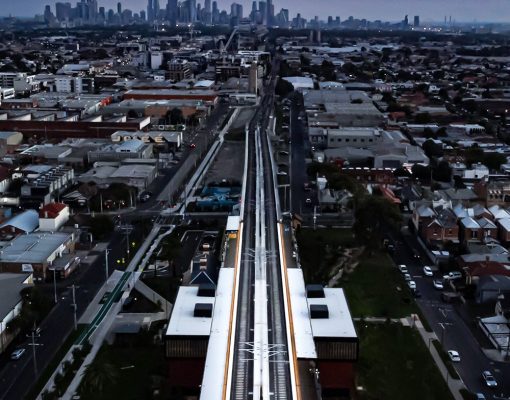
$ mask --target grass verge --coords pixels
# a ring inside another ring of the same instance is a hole
[[[368,324],[361,322],[356,325],[360,343],[360,356],[357,367],[358,373],[358,380],[357,385],[363,388],[359,393],[358,398],[364,400],[382,399],[403,400],[452,400],[453,398],[447,386],[424,343],[416,330],[395,323],[377,324]]]
[[[338,286],[342,287],[346,294],[353,317],[376,317],[401,318],[417,312],[417,307],[402,277],[387,254],[382,252],[378,252],[371,254],[364,252],[361,257],[359,263],[351,274],[344,275]]]

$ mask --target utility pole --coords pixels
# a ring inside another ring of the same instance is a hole
[[[105,280],[108,281],[109,273],[109,269],[108,258],[109,250],[107,247],[105,250]]]
[[[53,275],[54,293],[54,299],[55,305],[58,301],[57,295],[56,278],[56,270],[57,269],[53,268]]]
[[[31,338],[31,344],[30,344],[32,347],[33,357],[34,373],[37,378],[38,375],[38,368],[36,356],[36,346],[42,346],[42,344],[39,344],[35,342],[35,337],[39,338],[41,336],[35,334],[35,324],[34,322],[34,327],[32,330],[31,335],[26,336]]]
[[[76,294],[76,288],[80,288],[79,287],[74,284],[68,288],[72,289],[72,304],[73,310],[74,324],[74,328],[76,331],[77,327],[77,313]]]

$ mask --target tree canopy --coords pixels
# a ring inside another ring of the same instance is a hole
[[[356,207],[355,216],[356,220],[353,227],[354,232],[357,238],[369,248],[377,248],[381,245],[383,237],[383,232],[396,228],[401,220],[401,216],[399,208],[394,204],[390,203],[387,199],[377,196],[367,196],[360,199]]]

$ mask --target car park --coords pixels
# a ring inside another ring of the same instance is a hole
[[[401,265],[398,266],[399,271],[402,273],[408,273],[408,270],[406,265],[401,264]]]
[[[438,290],[443,290],[444,288],[443,282],[440,280],[434,280],[433,283],[434,288]]]
[[[425,266],[424,265],[423,270],[424,275],[428,277],[432,277],[433,276],[433,272],[431,267],[429,266]]]
[[[458,352],[454,350],[448,350],[447,352],[449,357],[452,362],[460,362],[461,360],[460,356]]]
[[[482,373],[482,377],[487,387],[496,387],[498,386],[497,382],[494,377],[490,371],[483,371]]]
[[[19,360],[23,355],[26,351],[26,349],[24,348],[20,348],[15,350],[11,353],[10,359],[11,357],[11,360]]]
[[[408,282],[407,283],[409,288],[412,290],[416,289],[416,282],[412,280]]]

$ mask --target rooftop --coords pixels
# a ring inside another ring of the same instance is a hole
[[[0,250],[0,262],[7,263],[20,263],[35,264],[47,262],[49,257],[68,241],[72,239],[73,234],[65,233],[30,233],[32,234],[22,235],[15,238],[6,246]]]

